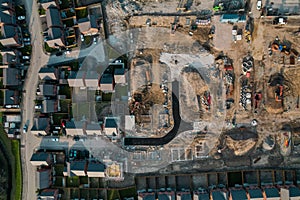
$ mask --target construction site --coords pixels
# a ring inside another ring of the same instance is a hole
[[[300,127],[299,118],[300,72],[299,74],[300,56],[299,16],[287,16],[287,24],[273,24],[273,18],[263,16],[263,10],[256,9],[256,2],[230,1],[180,1],[170,0],[165,2],[159,1],[124,1],[111,4],[115,13],[107,13],[110,19],[129,31],[134,30],[130,37],[135,48],[130,57],[130,95],[128,104],[131,115],[135,115],[136,132],[125,138],[125,146],[133,146],[135,150],[130,167],[135,171],[147,164],[147,170],[141,170],[145,173],[160,170],[167,162],[171,166],[159,172],[164,173],[172,171],[189,172],[195,170],[193,166],[188,167],[187,163],[205,159],[222,160],[219,168],[252,167],[298,166],[296,161],[299,132],[284,128],[286,124],[293,123],[292,127]],[[137,9],[123,9],[125,4],[135,5]],[[174,91],[174,82],[178,83],[178,91]],[[147,154],[160,155],[148,158]],[[234,14],[226,12],[239,10]],[[155,164],[149,164],[151,160],[155,160]],[[211,170],[207,164],[204,169]],[[167,9],[161,5],[168,5]],[[172,133],[172,137],[167,134]]]

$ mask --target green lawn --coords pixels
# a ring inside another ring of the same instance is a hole
[[[74,25],[74,20],[72,18],[68,18],[70,19],[63,20],[63,23],[68,27],[73,27]]]
[[[70,104],[71,106],[71,100],[69,99],[61,99],[60,102],[61,112],[66,113],[68,113],[69,109],[68,110],[69,106]]]
[[[83,199],[88,199],[89,194],[89,190],[84,189],[80,189],[80,198]]]
[[[105,101],[109,101],[110,102],[111,101],[112,93],[102,93],[102,100]]]
[[[67,187],[79,187],[79,177],[77,176],[73,176],[75,177],[67,177]]]
[[[79,19],[86,18],[88,16],[88,12],[87,8],[83,8],[85,9],[80,9],[76,10],[76,15],[77,21]]]
[[[80,177],[80,184],[88,184],[88,177],[87,176],[84,176]]]
[[[62,186],[62,183],[63,177],[55,177],[56,180],[55,181],[54,185],[60,187]]]
[[[68,99],[71,99],[71,87],[70,89],[69,85],[62,85],[64,86],[60,86],[59,94],[62,95],[66,95],[67,100]]]
[[[123,190],[119,190],[119,192],[121,199],[132,197],[135,197],[137,193],[136,188],[134,187],[132,188],[125,189]]]
[[[64,165],[61,165],[57,164],[56,166],[55,164],[55,169],[56,175],[54,176],[63,176]]]
[[[108,190],[108,199],[111,200],[120,199],[119,193],[118,190],[113,190],[115,189],[111,190]]]
[[[72,38],[67,38],[67,45],[72,45],[76,43],[75,37],[70,37]]]
[[[20,151],[19,140],[13,140],[11,141],[12,145],[12,152],[15,158],[15,186],[14,199],[17,200],[21,200],[22,194],[22,173],[21,164]]]
[[[53,119],[54,125],[60,125],[62,119],[68,119],[68,114],[62,113],[54,113],[53,115]]]
[[[72,199],[76,199],[74,198],[78,199],[79,197],[79,189],[71,189],[70,192],[70,196]]]
[[[50,47],[49,47],[47,43],[45,41],[44,45],[45,51],[49,53],[53,53],[57,51],[58,50]]]
[[[45,15],[46,13],[46,11],[42,8],[40,8],[39,11],[39,15]]]
[[[84,36],[85,40],[85,45],[88,45],[86,46],[91,45],[92,41],[92,36]]]
[[[60,8],[61,10],[69,8],[69,4],[70,0],[61,0],[62,4],[60,4]]]

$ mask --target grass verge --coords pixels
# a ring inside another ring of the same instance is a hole
[[[15,198],[13,199],[20,200],[21,200],[22,194],[22,171],[21,166],[20,149],[20,144],[19,140],[13,140],[11,141],[12,147],[12,152],[15,158],[15,194],[14,192]]]

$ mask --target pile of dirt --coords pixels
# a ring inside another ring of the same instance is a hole
[[[234,151],[234,155],[239,156],[245,155],[247,153],[256,145],[257,141],[256,139],[252,138],[245,140],[235,140],[233,139],[229,136],[227,136],[225,141],[228,148]]]

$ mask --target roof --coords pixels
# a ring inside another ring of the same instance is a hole
[[[261,189],[257,188],[253,189],[249,189],[248,192],[251,198],[263,198],[262,192]]]
[[[77,21],[80,32],[86,34],[84,33],[89,33],[93,34],[98,32],[96,17],[93,15],[88,15],[88,17],[84,18],[82,18]]]
[[[50,184],[49,185],[50,178],[49,180],[49,175],[51,172],[51,170],[49,169],[40,169],[42,170],[37,170],[36,173],[36,187],[39,189],[43,189],[48,188]]]
[[[4,92],[4,104],[7,105],[12,105],[17,104],[19,103],[19,99],[18,99],[19,97],[17,93],[17,91],[13,90],[6,89]]]
[[[33,125],[31,130],[35,131],[36,129],[37,131],[40,130],[46,131],[47,128],[49,128],[49,118],[45,118],[46,117],[42,118],[34,118]]]
[[[4,8],[6,7],[1,6],[0,11],[0,22],[2,22],[8,24],[13,24],[15,20],[13,18],[10,11],[9,10],[9,9]],[[11,4],[11,1],[7,1],[5,2],[10,2]],[[4,2],[3,0],[2,2]]]
[[[114,71],[114,75],[124,75],[125,73],[125,69],[123,68],[116,68]]]
[[[184,200],[191,200],[191,194],[189,193],[185,193],[187,192],[180,194],[180,193],[176,195],[178,196],[182,197],[179,199]],[[178,198],[177,197],[177,199],[178,199]]]
[[[39,77],[40,79],[49,80],[55,80],[57,79],[56,74],[56,70],[53,68],[41,68],[39,72]]]
[[[84,122],[80,121],[67,121],[65,127],[66,125],[66,129],[78,129],[78,128],[82,129],[84,125]]]
[[[54,5],[52,6],[57,6],[56,1],[52,0],[39,0],[40,3],[44,10],[45,9],[46,10],[49,6]]]
[[[57,95],[55,93],[55,87],[57,86],[50,84],[42,84],[40,85],[39,86],[39,87],[41,95],[46,96],[53,96]]]
[[[117,128],[118,127],[116,119],[117,118],[107,117],[105,119],[105,128]]]
[[[1,26],[1,31],[2,37],[7,38],[14,37],[16,35],[17,31],[17,27],[14,25],[9,24],[5,24]]]
[[[198,199],[201,200],[209,200],[209,194],[207,193],[199,193],[198,195]]]
[[[42,152],[40,153],[36,153],[32,154],[32,156],[30,160],[31,161],[47,161],[47,159],[48,159],[50,155],[47,153]]]
[[[101,129],[99,124],[87,124],[86,129],[87,130],[100,130]]]
[[[57,7],[52,5],[51,6],[50,5],[46,11],[46,19],[48,28],[53,26],[60,27],[61,27],[61,24],[59,11]]]
[[[279,192],[276,188],[272,187],[273,188],[265,188],[264,190],[266,194],[266,197],[280,197]]]
[[[62,37],[63,33],[62,34],[62,29],[58,27],[50,27],[48,30],[48,35],[51,39],[49,41],[56,39],[58,39]],[[58,42],[57,45],[60,45]]]
[[[239,190],[235,189],[232,189],[234,190],[230,190],[232,198],[232,200],[248,200],[246,193],[246,191],[242,189],[237,189]]]
[[[289,187],[290,198],[291,197],[300,197],[300,189],[297,187]]]
[[[13,68],[4,68],[3,71],[3,85],[8,86],[18,86],[19,84],[19,71],[17,69]]]
[[[112,84],[113,82],[113,76],[110,74],[103,74],[100,80],[100,83],[103,84]]]
[[[212,199],[215,200],[226,200],[227,198],[227,194],[222,191],[215,190],[217,191],[212,191]]]
[[[43,100],[42,113],[49,113],[56,112],[56,101],[54,100],[50,100],[46,99],[48,100]]]
[[[84,171],[86,166],[86,161],[73,161],[75,162],[71,162],[70,165],[70,169],[76,171]]]
[[[51,199],[57,199],[58,189],[46,189],[41,192],[40,193],[39,198],[40,196],[43,200],[44,198],[42,197],[52,197]],[[46,199],[50,199],[51,198],[48,198]]]
[[[101,163],[90,162],[88,165],[87,171],[90,172],[104,172],[105,170],[105,165]]]
[[[2,58],[2,62],[3,64],[7,64],[14,63],[16,58],[16,56],[14,52],[12,51],[7,51],[5,52],[1,52]]]
[[[143,200],[155,200],[155,193],[140,193],[139,196],[141,196]]]

